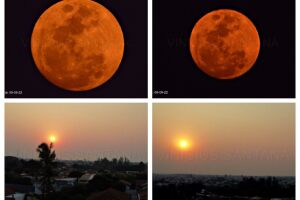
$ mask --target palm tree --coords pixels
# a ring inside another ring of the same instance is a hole
[[[43,199],[46,199],[46,194],[53,191],[53,185],[52,187],[53,181],[54,173],[53,169],[55,165],[55,161],[56,155],[55,151],[53,149],[53,143],[50,143],[50,145],[43,143],[38,146],[37,151],[39,153],[39,157],[42,168],[41,188],[42,193],[43,195]]]

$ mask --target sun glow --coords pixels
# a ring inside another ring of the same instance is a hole
[[[49,137],[49,141],[52,143],[56,142],[57,140],[56,136],[52,135],[50,136]]]
[[[188,150],[189,149],[191,145],[189,141],[186,139],[179,139],[177,143],[177,147],[178,146],[180,150]]]

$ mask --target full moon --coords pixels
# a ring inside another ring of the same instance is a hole
[[[211,12],[202,17],[195,25],[191,33],[190,40],[190,51],[194,61],[199,68],[209,76],[219,79],[234,79],[246,73],[255,63],[259,53],[260,47],[260,41],[258,31],[252,22],[244,15],[236,11],[227,9],[219,9]]]
[[[90,0],[64,0],[55,4],[49,8],[43,13],[35,24],[31,38],[31,48],[34,61],[38,69],[45,78],[55,85],[65,90],[78,91],[84,91],[93,89],[101,85],[110,79],[118,69],[122,59],[124,50],[124,39],[122,30],[117,20],[110,11],[100,4]]]

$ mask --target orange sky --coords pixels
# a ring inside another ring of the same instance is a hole
[[[154,104],[153,109],[153,173],[183,173],[206,174],[217,174],[222,175],[226,174],[239,175],[272,175],[276,176],[295,175],[295,109],[294,104]],[[178,140],[183,139],[190,143],[189,147],[184,149],[178,147]]]
[[[82,159],[93,160],[105,156],[109,158],[116,157],[125,156],[134,161],[147,161],[147,104],[91,104],[6,104],[5,109],[5,155],[16,156],[26,158],[36,158],[38,154],[34,151],[41,142],[49,142],[49,137],[52,135],[56,136],[56,141],[54,145],[58,159]]]

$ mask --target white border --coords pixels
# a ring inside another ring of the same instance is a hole
[[[148,100],[147,98],[148,106],[148,200],[152,200],[152,166],[153,168],[152,161],[152,126],[152,105],[153,107],[152,100],[153,102],[152,95],[152,82],[153,78],[152,73],[152,60],[153,40],[153,34],[152,36],[153,30],[152,18],[153,10],[152,4],[153,6],[153,2],[152,0],[148,0]]]
[[[0,187],[0,199],[4,199],[4,155],[5,147],[4,140],[5,142],[4,127],[4,103],[148,103],[148,199],[152,200],[152,113],[153,103],[300,103],[295,99],[153,99],[152,96],[152,45],[153,38],[152,31],[152,0],[148,0],[148,99],[86,99],[82,98],[78,99],[5,99],[4,96],[4,48],[4,1],[0,4],[0,24],[1,28],[0,33],[0,41],[1,45],[0,50],[0,57],[2,68],[0,71],[0,98],[1,102],[0,109],[0,128],[1,132],[0,145],[0,180],[1,178]],[[296,190],[300,192],[300,187],[299,183],[300,179],[297,175],[298,173],[300,161],[299,162],[300,154],[299,149],[296,145]],[[296,0],[296,38],[299,34],[299,27],[300,15],[297,11],[300,11],[300,6]],[[300,93],[300,81],[296,79],[296,94]],[[300,122],[300,118],[296,117],[296,131]],[[296,115],[300,112],[300,108],[296,105]],[[296,143],[299,144],[300,140],[296,133]],[[300,46],[299,40],[296,40],[296,47]],[[299,70],[296,71],[296,77],[300,77]],[[296,57],[300,57],[300,53],[296,50]],[[298,62],[296,62],[296,69],[298,68]],[[298,196],[298,192],[296,194],[296,200]],[[284,70],[284,66],[282,66],[282,70]]]
[[[0,45],[1,43],[0,50],[0,60],[1,64],[0,77],[0,103],[1,101],[0,110],[0,128],[1,132],[0,145],[0,158],[1,156],[0,163],[0,177],[3,181],[0,182],[0,199],[4,199],[4,158],[5,146],[4,142],[5,140],[4,121],[4,94],[4,45],[4,1],[1,1],[0,8],[0,14],[1,12],[0,19],[0,28],[1,26],[0,33]]]
[[[300,184],[299,186],[300,180],[300,179],[297,172],[298,172],[300,168],[299,164],[300,164],[299,158],[300,160],[300,149],[296,147],[298,143],[299,145],[300,139],[298,136],[298,130],[297,132],[300,122],[300,118],[298,118],[298,114],[300,113],[300,107],[298,106],[299,102],[300,101],[295,98],[294,101],[296,104],[296,131],[295,135],[296,141],[295,140],[296,150],[295,148],[296,154],[296,195],[296,199],[298,199],[300,188]],[[296,0],[295,0],[296,2],[296,44],[296,97],[297,97],[300,91],[300,82],[299,80],[300,76],[299,63],[297,60],[298,57],[299,59],[300,54],[298,50],[300,46],[299,40],[297,39],[299,36],[300,31],[299,30],[300,15],[299,13],[300,9],[300,5],[298,1]]]

